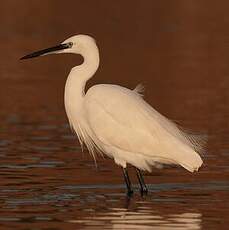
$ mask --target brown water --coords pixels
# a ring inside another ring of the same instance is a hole
[[[2,25],[1,29],[0,58],[0,105],[0,229],[38,230],[83,229],[228,229],[229,199],[229,72],[228,64],[229,56],[229,38],[228,1],[223,1],[216,6],[208,1],[175,1],[171,4],[163,1],[146,1],[142,4],[136,4],[132,1],[76,1],[69,1],[68,13],[64,11],[62,1],[47,1],[42,4],[38,1],[11,1],[2,2],[0,18]],[[120,168],[114,164],[112,160],[99,158],[97,169],[86,151],[82,154],[77,139],[72,134],[68,126],[63,104],[63,92],[65,80],[70,68],[83,60],[69,55],[43,57],[26,62],[19,62],[18,58],[31,51],[54,45],[71,34],[86,33],[93,34],[97,40],[101,51],[101,66],[95,77],[89,84],[102,83],[116,83],[132,88],[141,81],[146,85],[146,100],[159,111],[189,129],[208,137],[207,151],[203,156],[204,164],[199,173],[191,174],[181,168],[173,168],[155,169],[151,174],[145,173],[145,179],[149,188],[149,195],[140,197],[135,171],[130,167],[130,174],[134,187],[134,196],[130,199],[126,198],[125,187]]]
[[[96,169],[91,158],[86,153],[82,154],[75,138],[70,132],[61,108],[57,111],[48,104],[49,100],[43,101],[43,105],[29,111],[25,109],[31,107],[26,99],[22,104],[28,104],[16,113],[5,115],[1,122],[0,157],[1,161],[0,170],[1,179],[0,184],[0,223],[3,229],[113,229],[226,229],[228,224],[229,198],[228,166],[229,160],[228,149],[215,147],[220,138],[216,135],[210,137],[211,142],[215,143],[204,157],[205,164],[200,172],[193,175],[180,168],[168,168],[161,170],[154,170],[152,174],[146,174],[146,180],[150,191],[147,197],[141,197],[138,192],[138,185],[134,184],[135,195],[130,199],[126,197],[124,184],[121,171],[111,160],[100,159],[98,169]],[[135,184],[137,180],[132,170],[131,177]],[[33,85],[27,87],[32,90]]]
[[[228,224],[229,198],[229,190],[228,171],[229,155],[227,149],[219,148],[213,155],[214,145],[204,157],[205,164],[200,172],[193,175],[180,168],[168,168],[160,170],[154,170],[152,174],[147,174],[146,179],[150,191],[148,196],[141,197],[138,192],[138,185],[134,184],[135,195],[130,199],[126,197],[124,184],[121,171],[110,159],[100,159],[97,170],[87,153],[82,154],[74,136],[70,132],[66,120],[60,111],[56,111],[49,106],[47,99],[42,106],[38,106],[36,111],[19,111],[13,114],[8,114],[1,123],[0,156],[1,160],[0,171],[1,178],[0,185],[0,222],[3,229],[144,229],[226,229]],[[211,137],[211,141],[216,142],[219,138],[215,135]],[[132,170],[131,177],[135,184],[137,180]]]

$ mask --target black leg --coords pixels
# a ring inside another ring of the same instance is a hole
[[[136,170],[137,175],[138,179],[141,189],[140,192],[141,190],[141,195],[147,194],[148,192],[147,186],[146,185],[144,181],[144,179],[141,172],[138,168],[135,168]]]
[[[128,172],[126,168],[123,168],[123,172],[125,181],[127,188],[127,195],[130,196],[133,194],[133,189],[132,191],[131,183],[129,177]]]

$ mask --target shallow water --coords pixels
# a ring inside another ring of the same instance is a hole
[[[163,169],[155,169],[151,174],[145,173],[145,179],[149,188],[149,195],[140,197],[137,181],[134,170],[130,168],[130,175],[134,185],[134,195],[131,199],[126,196],[125,187],[120,168],[114,165],[112,160],[99,158],[97,169],[92,159],[86,151],[82,153],[76,138],[71,133],[64,114],[63,107],[58,105],[53,108],[48,107],[48,101],[43,99],[40,107],[38,99],[34,99],[38,107],[34,110],[30,109],[31,104],[20,101],[21,105],[17,109],[18,113],[6,114],[10,109],[6,107],[2,114],[0,141],[0,173],[1,177],[0,184],[0,225],[6,229],[97,229],[226,229],[228,225],[229,199],[229,151],[225,145],[220,146],[224,139],[223,130],[220,135],[208,134],[202,121],[202,134],[207,135],[210,141],[207,152],[204,156],[204,165],[199,173],[191,174],[180,168],[167,167]],[[33,84],[29,83],[21,88],[22,89],[33,90]],[[41,98],[48,96],[44,93]]]

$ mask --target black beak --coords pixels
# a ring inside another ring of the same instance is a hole
[[[38,57],[43,55],[57,51],[59,51],[65,49],[71,48],[73,44],[72,42],[68,42],[70,43],[66,43],[62,44],[52,47],[38,51],[32,53],[27,55],[20,58],[20,60],[32,58]]]

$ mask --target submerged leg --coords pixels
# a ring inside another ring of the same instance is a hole
[[[144,181],[144,179],[141,172],[138,168],[135,168],[136,170],[137,175],[138,179],[141,189],[140,192],[141,190],[141,195],[149,193],[148,192],[148,190],[146,185]]]
[[[131,185],[131,182],[129,178],[128,172],[126,168],[123,168],[123,172],[125,181],[127,188],[127,195],[130,196],[134,193],[133,192]]]

